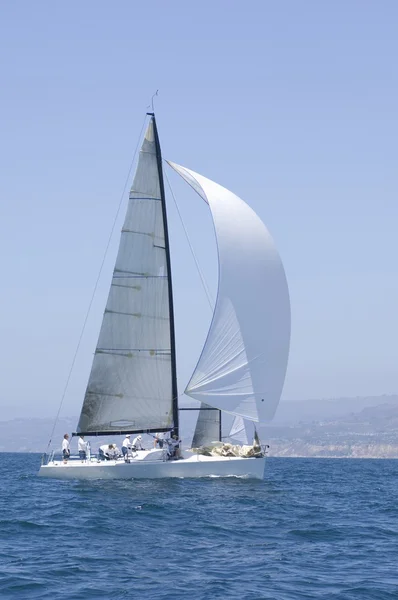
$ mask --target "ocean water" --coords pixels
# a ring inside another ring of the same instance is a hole
[[[386,460],[297,459],[268,458],[264,482],[235,479],[108,481],[89,482],[44,480],[35,477],[41,460],[38,455],[0,453],[0,599],[82,600],[95,599],[248,599],[299,600],[303,599],[358,600],[398,599],[398,461]]]

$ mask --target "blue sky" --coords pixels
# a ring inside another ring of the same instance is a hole
[[[0,301],[1,342],[0,417],[53,415],[56,411],[148,104],[154,91],[159,88],[156,110],[164,156],[206,175],[242,196],[265,221],[282,256],[290,287],[292,310],[291,356],[283,398],[289,400],[398,393],[397,347],[398,330],[397,207],[398,72],[396,67],[398,3],[391,1],[242,1],[162,2],[105,1],[29,2],[3,0],[1,8],[1,106],[0,250],[2,290]],[[198,357],[211,315],[175,212],[170,203],[180,387],[186,383]],[[115,234],[65,402],[63,415],[77,415],[86,385],[118,241]],[[216,283],[215,249],[211,224],[204,204],[169,175],[201,265],[213,291]]]

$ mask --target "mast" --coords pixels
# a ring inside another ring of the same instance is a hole
[[[166,259],[169,282],[168,293],[169,300],[170,330],[172,386],[172,401],[173,414],[174,432],[179,438],[179,421],[178,396],[176,358],[175,337],[173,298],[171,268],[170,251],[168,231],[167,215],[163,175],[161,150],[156,121],[154,113],[146,113],[152,118],[154,133],[159,181],[163,219],[164,224],[165,244]]]

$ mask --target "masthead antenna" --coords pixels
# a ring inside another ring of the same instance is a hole
[[[156,92],[152,95],[151,102],[151,106],[153,114],[155,112],[154,107],[154,99],[157,95],[158,97],[158,91],[160,90],[156,90]],[[148,107],[149,109],[149,106]]]

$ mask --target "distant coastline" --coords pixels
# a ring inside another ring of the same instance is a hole
[[[259,432],[262,442],[269,444],[269,457],[330,458],[366,458],[389,459],[398,458],[398,395],[390,395],[322,400],[307,400],[295,402],[281,402],[274,420],[270,425],[260,427]],[[18,418],[0,421],[0,452],[17,452],[42,453],[47,446],[49,434],[52,430],[53,420],[42,418]],[[74,432],[78,417],[63,417],[58,421],[53,437],[53,447],[62,439],[64,432]],[[183,444],[189,446],[193,431],[194,421],[183,431]],[[102,438],[92,438],[92,446],[96,448],[102,442]]]

